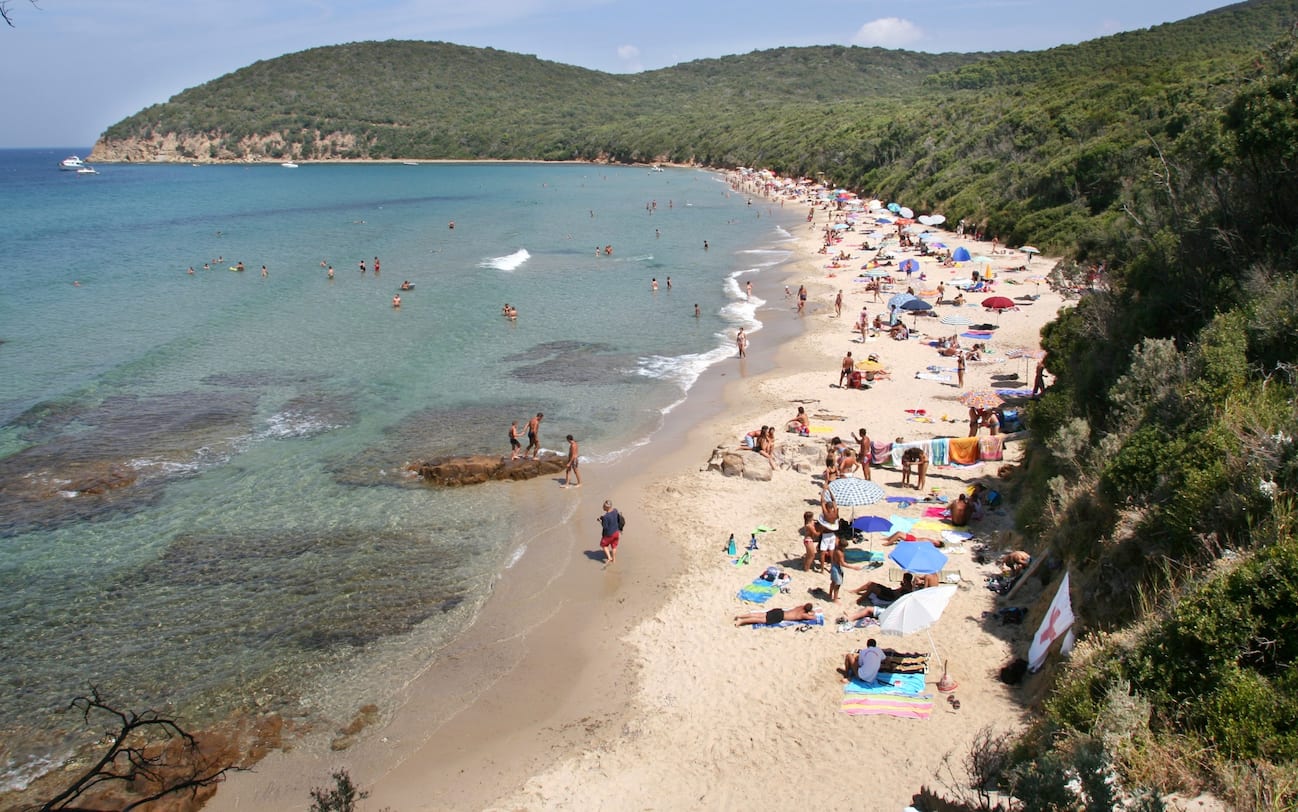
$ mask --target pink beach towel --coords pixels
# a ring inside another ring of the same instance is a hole
[[[979,456],[982,461],[997,461],[1003,459],[1003,438],[999,435],[994,436],[986,436],[979,439]]]
[[[871,446],[871,462],[875,465],[880,465],[888,463],[891,459],[892,446],[892,442],[884,443],[872,441]]]

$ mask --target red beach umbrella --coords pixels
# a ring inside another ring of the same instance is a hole
[[[997,312],[998,322],[1000,313],[1006,310],[1016,309],[1016,305],[1014,301],[1004,296],[993,296],[983,300],[982,305],[985,309],[994,310]]]

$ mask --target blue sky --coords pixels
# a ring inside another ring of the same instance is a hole
[[[610,72],[635,72],[693,60],[783,46],[858,44],[926,51],[1037,50],[1186,18],[1227,4],[1218,0],[935,0],[639,0],[333,0],[39,0],[6,0],[16,27],[0,26],[0,67],[6,80],[0,87],[0,148],[42,146],[89,147],[110,124],[186,89],[261,60],[317,46],[385,39],[438,40],[537,55],[543,59]]]

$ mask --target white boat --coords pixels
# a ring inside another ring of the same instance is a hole
[[[299,165],[297,163],[290,161],[286,162],[279,164],[285,168],[298,168]]]
[[[75,155],[73,155],[66,158],[60,162],[59,167],[61,170],[68,171],[76,171],[80,169],[85,165],[81,158]]]
[[[660,173],[665,171],[663,167],[655,165],[648,171],[656,173]]]
[[[88,166],[83,166],[75,171],[79,174],[98,174],[96,170],[92,167]]]
[[[411,160],[401,162],[405,165],[410,166],[418,166],[419,162]]]

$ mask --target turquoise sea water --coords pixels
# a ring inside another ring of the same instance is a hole
[[[92,683],[126,708],[165,708],[201,723],[256,705],[307,720],[348,692],[347,679],[404,681],[468,622],[526,537],[501,484],[437,492],[403,474],[405,463],[446,454],[505,451],[508,425],[543,410],[542,445],[558,451],[572,432],[588,460],[612,460],[649,436],[704,369],[731,356],[735,328],[761,329],[739,289],[782,261],[785,233],[770,212],[729,193],[718,175],[694,170],[557,165],[100,166],[98,176],[57,171],[66,150],[0,150],[0,209],[7,213],[0,270],[0,656],[0,788],[19,786],[70,751],[80,722],[57,712]],[[415,284],[395,310],[390,301],[403,279]],[[519,307],[517,323],[500,317],[505,301]]]

